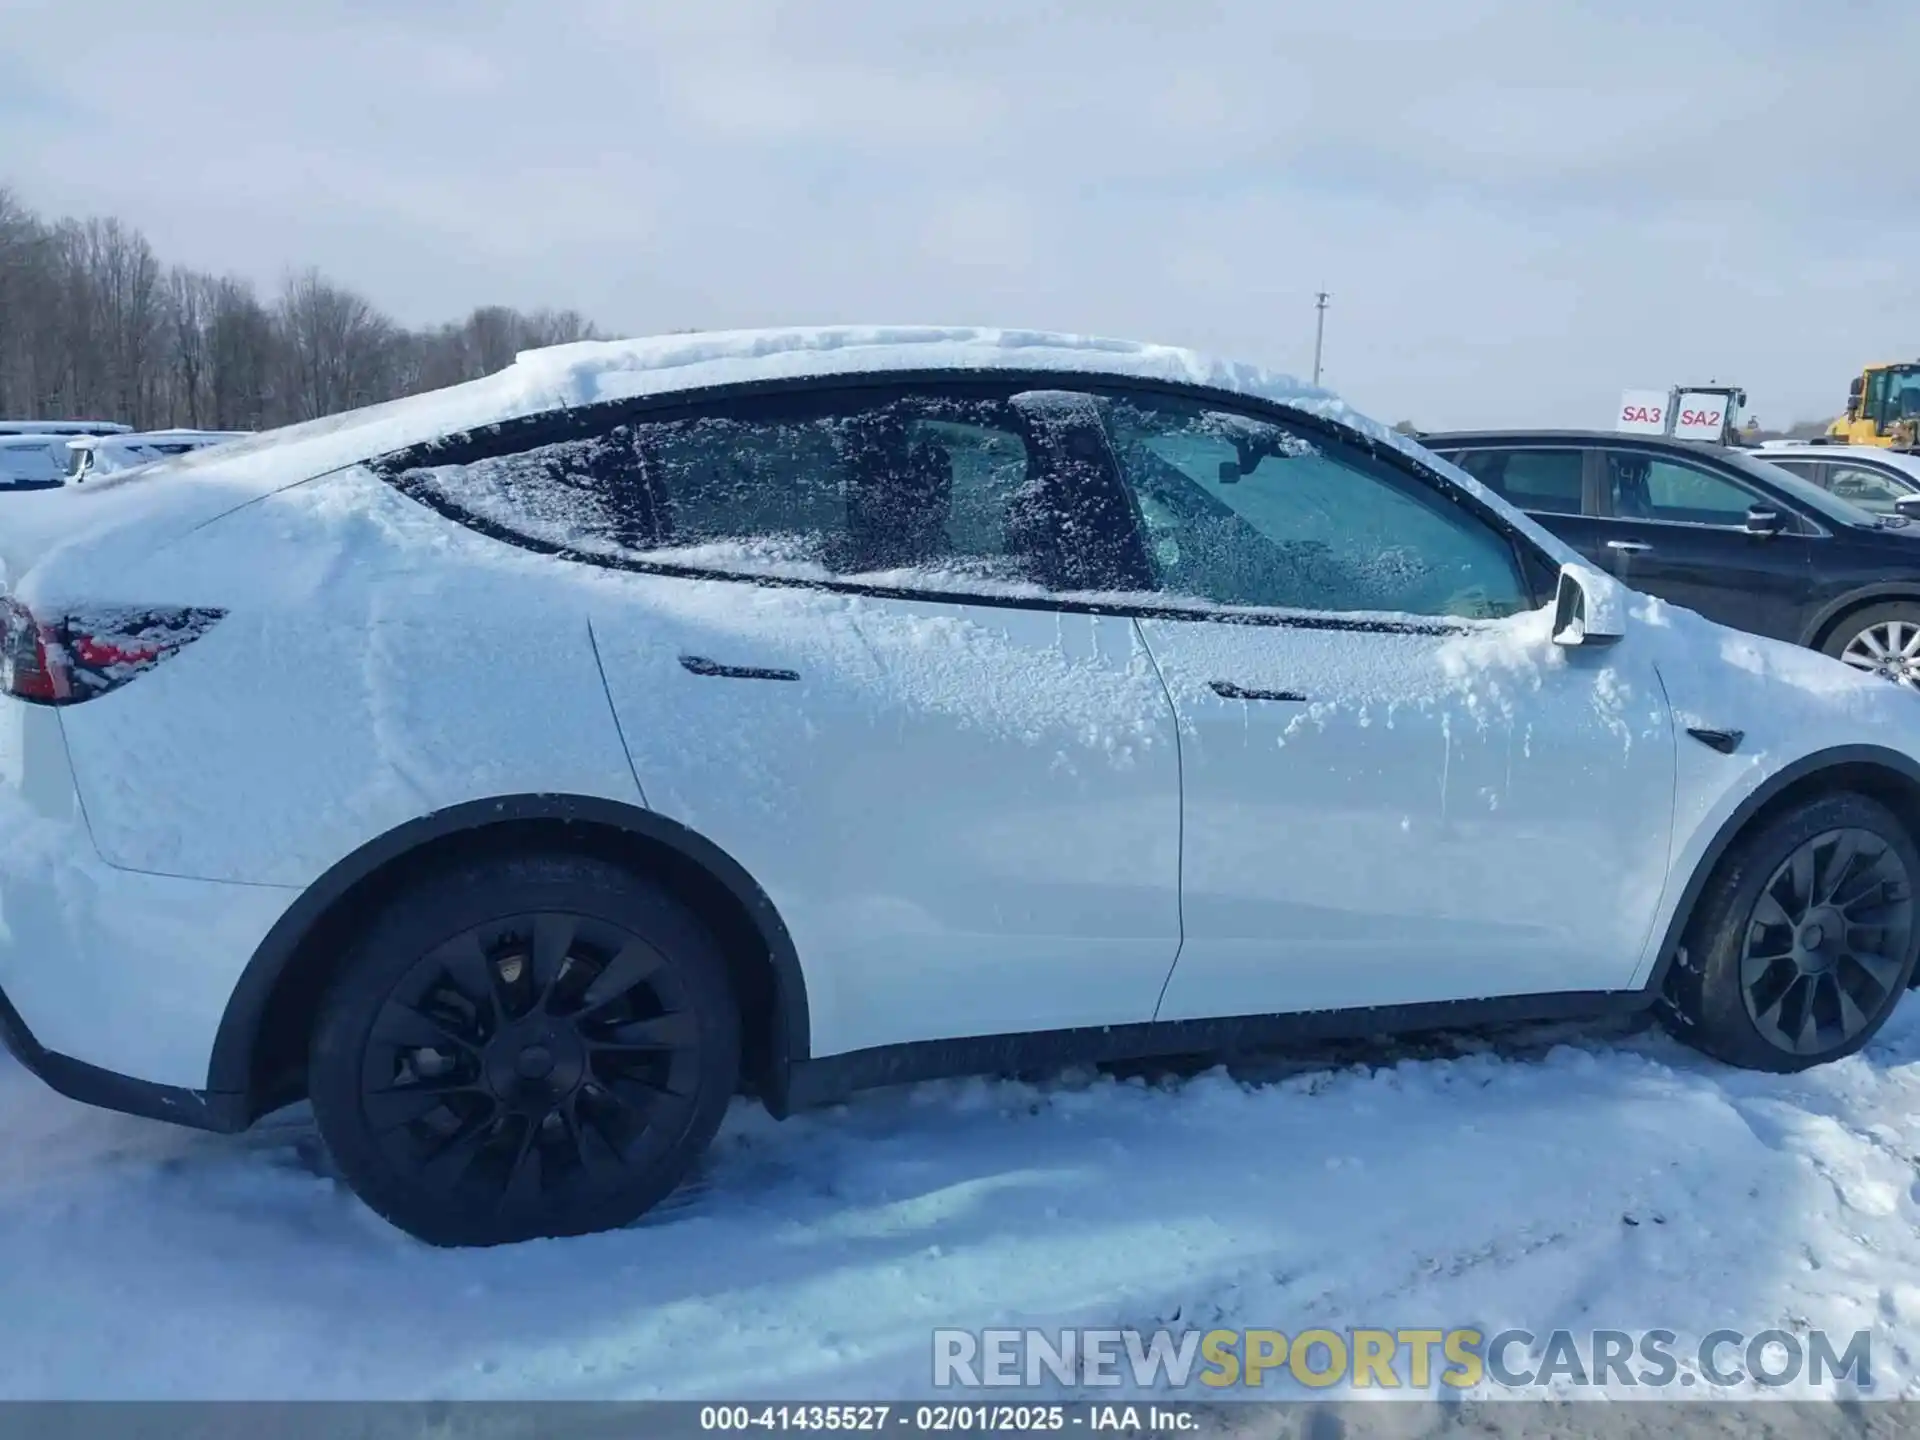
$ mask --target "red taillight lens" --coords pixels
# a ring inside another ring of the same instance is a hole
[[[214,609],[105,607],[75,611],[53,619],[40,619],[22,603],[0,594],[0,694],[34,703],[57,705],[73,704],[100,696],[130,681],[205,633],[226,612]]]

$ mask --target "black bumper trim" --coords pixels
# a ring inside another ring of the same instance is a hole
[[[31,1073],[56,1092],[81,1103],[132,1115],[228,1134],[247,1127],[245,1096],[200,1091],[139,1080],[45,1049],[32,1034],[4,992],[0,990],[0,1042]]]

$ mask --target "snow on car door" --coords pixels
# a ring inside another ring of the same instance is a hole
[[[638,517],[653,533],[627,539],[645,562],[678,562],[715,578],[629,574],[613,579],[593,621],[609,691],[648,803],[727,850],[762,885],[787,924],[806,975],[815,1056],[909,1041],[1148,1021],[1178,949],[1178,762],[1170,703],[1129,619],[1059,608],[1033,575],[1067,566],[1055,507],[1073,504],[1073,472],[1052,462],[1046,429],[1005,389],[874,390],[761,397],[636,423],[623,444],[640,456]]]
[[[1672,722],[1651,666],[1626,644],[1598,657],[1555,648],[1505,534],[1416,475],[1322,437],[1183,399],[1113,394],[1105,407],[1118,458],[1137,500],[1158,588],[1169,594],[1169,610],[1139,621],[1179,714],[1183,776],[1183,950],[1158,1014],[1162,1020],[1627,987],[1649,931],[1665,875],[1674,772]]]

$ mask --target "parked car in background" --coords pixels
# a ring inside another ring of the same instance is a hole
[[[0,606],[0,931],[0,1033],[34,1073],[80,1100],[227,1131],[305,1096],[346,1182],[391,1221],[435,1243],[487,1243],[623,1225],[679,1183],[743,1088],[780,1114],[872,1084],[1353,1034],[1660,1008],[1683,1038],[1730,1063],[1789,1072],[1858,1051],[1898,1003],[1920,946],[1920,703],[1798,649],[1651,608],[1468,476],[1315,390],[1174,349],[1042,334],[907,328],[686,335],[527,352],[496,376],[171,461],[68,497],[83,519]],[[1835,501],[1775,515],[1771,539],[1846,527]]]
[[[0,420],[0,435],[44,434],[65,436],[114,434],[131,432],[131,426],[115,422],[83,420]]]
[[[1754,452],[1756,457],[1820,486],[1850,504],[1881,514],[1904,514],[1912,518],[1920,508],[1920,455],[1877,447],[1800,444],[1789,442],[1769,442]]]
[[[67,477],[66,448],[68,437],[64,435],[21,433],[0,433],[0,493],[57,488],[65,483]]]
[[[1419,439],[1630,586],[1736,628],[1810,647],[1910,688],[1920,688],[1920,524],[1863,510],[1771,462],[1768,452],[1618,432],[1491,430],[1423,435]]]
[[[232,432],[171,429],[170,430],[76,437],[66,442],[69,453],[67,472],[72,481],[79,483],[93,476],[133,468],[243,438],[248,432]]]

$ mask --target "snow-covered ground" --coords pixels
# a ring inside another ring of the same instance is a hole
[[[927,1394],[934,1326],[1430,1327],[1671,1329],[1694,1339],[1717,1328],[1871,1330],[1876,1399],[1920,1393],[1920,1001],[1911,1002],[1863,1056],[1792,1078],[1718,1068],[1652,1030],[1535,1030],[1395,1050],[1352,1048],[1293,1063],[1180,1076],[942,1083],[884,1092],[779,1125],[743,1102],[696,1187],[628,1232],[478,1252],[433,1251],[388,1228],[328,1176],[313,1129],[297,1111],[243,1137],[215,1137],[85,1109],[52,1095],[9,1060],[0,1067],[0,1397],[907,1397]]]

